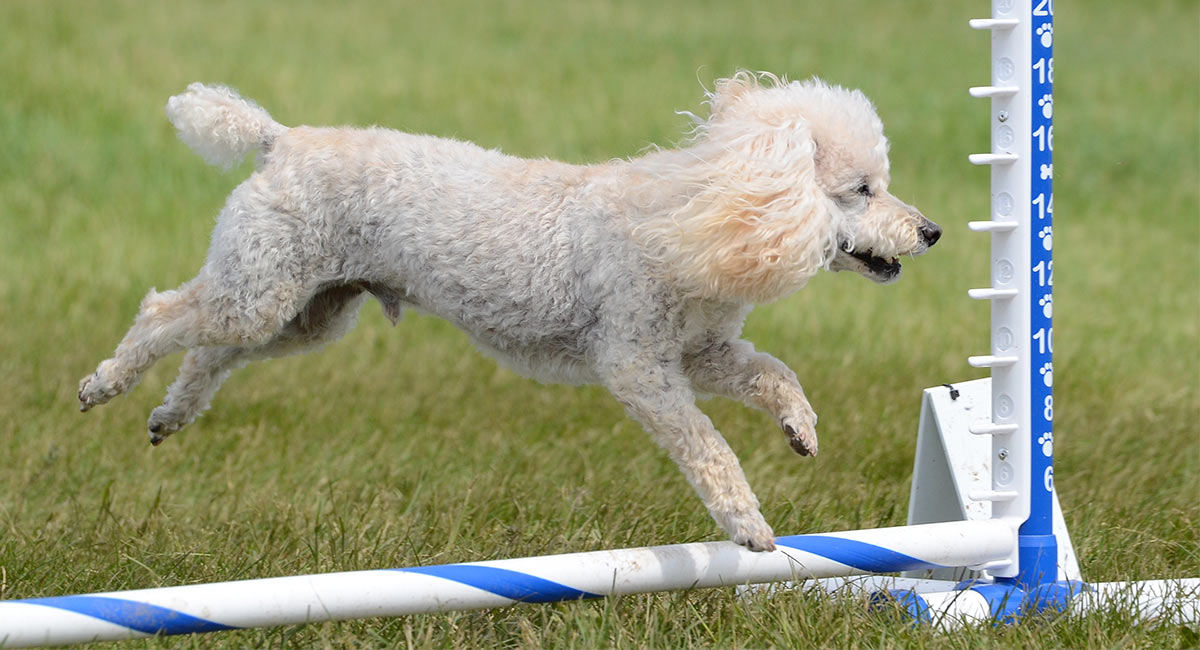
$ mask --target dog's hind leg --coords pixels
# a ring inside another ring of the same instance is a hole
[[[274,337],[319,289],[320,281],[308,276],[305,270],[315,253],[301,248],[305,240],[295,217],[258,213],[246,207],[251,201],[243,197],[251,183],[244,183],[234,194],[221,215],[206,264],[196,278],[170,292],[149,291],[132,326],[118,346],[112,358],[100,363],[95,372],[81,380],[79,393],[80,409],[85,411],[131,389],[146,370],[159,359],[178,350],[210,346],[258,346]]]
[[[148,423],[151,442],[156,445],[167,436],[190,424],[207,409],[220,386],[236,369],[252,361],[289,355],[314,350],[341,337],[354,326],[359,309],[367,297],[362,288],[354,285],[339,285],[322,290],[272,339],[258,346],[225,346],[191,349],[186,355],[177,378],[169,388],[163,403],[152,411]]]
[[[207,409],[220,386],[234,371],[250,360],[250,348],[235,346],[194,348],[187,352],[176,379],[169,388],[163,403],[152,411],[148,423],[151,442],[156,445],[164,438],[191,423]]]
[[[214,346],[258,346],[272,339],[320,289],[323,281],[312,274],[330,267],[321,249],[323,238],[312,236],[311,227],[302,216],[274,211],[271,207],[284,200],[255,174],[233,191],[219,217],[206,263],[197,276],[176,290],[159,293],[151,290],[142,303],[138,316],[111,358],[100,363],[95,372],[80,381],[79,400],[83,412],[128,391],[157,360],[178,350]]]
[[[636,355],[619,360],[611,356],[609,369],[603,373],[606,386],[626,408],[630,415],[644,426],[658,444],[664,448],[681,470],[712,516],[733,541],[754,551],[771,551],[775,548],[772,530],[759,511],[759,505],[733,452],[707,416],[698,409],[687,379],[674,364],[664,364],[655,356]]]
[[[732,340],[713,345],[697,353],[684,356],[684,368],[697,391],[729,397],[770,413],[777,419],[794,451],[803,456],[816,455],[818,448],[815,428],[817,417],[807,399],[793,371],[769,354],[757,352],[749,342],[742,340]]]
[[[136,385],[142,374],[160,358],[181,348],[224,343],[236,343],[232,336],[225,336],[219,320],[213,318],[212,309],[206,296],[206,282],[202,277],[193,280],[176,290],[159,292],[152,289],[143,300],[133,325],[117,347],[112,358],[101,362],[94,373],[85,377],[80,383],[79,393],[80,409],[85,411],[128,391]]]
[[[208,290],[208,282],[203,275],[176,290],[161,292],[151,291],[143,301],[134,323],[114,352],[113,357],[100,363],[94,373],[80,381],[79,398],[81,410],[86,411],[132,389],[145,371],[161,358],[179,350],[213,346],[254,346],[269,340],[283,325],[275,315],[284,307],[275,303],[268,308],[273,315],[264,318],[263,309],[245,307],[230,299],[212,295]]]

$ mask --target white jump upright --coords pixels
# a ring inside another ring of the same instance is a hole
[[[973,418],[948,430],[938,426],[946,455],[964,437],[979,436],[991,439],[991,452],[981,465],[990,475],[990,485],[976,485],[962,494],[964,510],[973,504],[990,518],[1007,521],[1020,530],[1019,543],[1006,557],[981,568],[993,576],[1027,588],[1058,579],[1058,546],[1053,525],[1054,504],[1052,455],[1053,383],[1052,346],[1052,143],[1053,19],[1052,0],[994,0],[992,17],[969,21],[972,28],[991,32],[991,84],[968,89],[973,97],[990,99],[991,152],[969,155],[970,163],[991,167],[990,219],[968,223],[969,229],[991,235],[990,286],[968,291],[970,298],[991,303],[990,353],[967,358],[971,366],[990,369],[990,405],[975,409]],[[940,514],[927,502],[940,497],[925,490],[921,448],[915,468],[909,523]],[[929,399],[928,390],[922,416],[922,426],[928,426],[927,413],[942,421],[956,405]],[[925,445],[929,432],[921,430],[919,446]]]
[[[992,31],[992,84],[971,89],[972,96],[991,98],[992,152],[971,157],[973,162],[991,165],[991,220],[969,224],[975,230],[991,233],[991,287],[971,291],[971,297],[991,302],[991,354],[969,359],[970,365],[992,369],[992,421],[974,424],[970,433],[992,436],[994,457],[992,503],[993,517],[1021,521],[1018,548],[1007,566],[992,567],[991,574],[1028,588],[1057,580],[1057,544],[1052,525],[1053,475],[1052,452],[1052,277],[1053,9],[1052,0],[993,0],[993,16],[971,26]]]
[[[991,303],[990,352],[967,359],[971,366],[990,369],[991,378],[925,390],[910,504],[909,524],[954,520],[1004,522],[1016,529],[1018,541],[1002,559],[958,570],[963,583],[929,583],[890,592],[916,618],[950,626],[988,620],[1010,621],[1047,608],[1087,611],[1119,606],[1138,618],[1200,624],[1200,579],[1190,579],[1090,585],[1082,581],[1053,483],[1053,236],[1053,0],[992,0],[992,17],[970,21],[970,27],[992,34],[991,83],[968,89],[973,97],[990,99],[991,151],[968,156],[970,163],[991,167],[990,218],[969,223],[970,230],[991,235],[990,286],[968,291],[970,298]],[[908,571],[908,579],[932,572]],[[990,439],[990,446],[976,443],[980,437]]]
[[[991,305],[991,351],[969,359],[971,366],[990,368],[991,378],[925,390],[908,526],[778,538],[774,553],[752,553],[730,542],[699,543],[458,564],[298,576],[0,602],[0,647],[25,647],[421,613],[488,608],[670,590],[808,580],[825,589],[870,589],[903,604],[916,619],[951,626],[977,622],[1011,621],[1047,607],[1091,610],[1118,606],[1138,617],[1200,625],[1200,579],[1086,585],[1082,583],[1054,490],[1052,458],[1053,429],[1052,224],[1053,0],[993,0],[992,18],[971,21],[971,26],[992,35],[992,83],[969,90],[973,96],[991,99],[991,152],[969,156],[972,163],[991,167],[991,218],[968,225],[992,237],[990,287],[970,290],[970,296]],[[967,584],[879,576],[904,572],[911,576],[950,571],[973,571]]]
[[[992,491],[977,498],[992,502],[992,517],[1021,522],[1019,542],[1005,565],[990,567],[991,575],[1011,579],[1025,588],[1056,580],[1057,545],[1051,526],[1052,472],[1051,446],[1034,445],[1034,437],[1052,438],[1052,379],[1050,310],[1031,308],[1036,302],[1051,305],[1051,192],[1052,22],[1052,0],[1040,0],[1026,13],[1012,0],[994,0],[992,18],[975,22],[972,27],[990,30],[992,37],[992,84],[970,89],[973,96],[991,98],[992,152],[970,156],[971,163],[990,165],[992,192],[990,220],[969,224],[975,230],[991,233],[991,287],[970,291],[971,297],[991,303],[991,354],[969,358],[970,365],[991,369],[992,400],[990,421],[972,423],[971,434],[991,436],[993,454]],[[1037,267],[1045,272],[1035,279]]]

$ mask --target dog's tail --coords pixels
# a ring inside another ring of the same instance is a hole
[[[176,128],[180,139],[211,164],[227,168],[232,167],[250,153],[268,149],[276,138],[288,129],[277,122],[261,107],[227,87],[194,83],[189,85],[186,92],[169,98],[166,107],[167,117]]]

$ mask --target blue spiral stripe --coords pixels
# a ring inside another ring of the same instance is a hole
[[[576,600],[587,598],[601,598],[601,595],[583,591],[555,582],[520,572],[488,566],[453,564],[436,566],[405,568],[392,570],[434,576],[468,585],[516,601],[528,603],[541,603]]]
[[[27,599],[12,602],[45,606],[75,612],[148,634],[176,635],[239,629],[157,605],[110,597],[77,595],[73,596]]]
[[[776,538],[776,544],[792,548],[824,557],[866,572],[882,573],[927,569],[947,568],[940,565],[922,560],[890,549],[859,541],[830,536],[814,535],[795,535]]]

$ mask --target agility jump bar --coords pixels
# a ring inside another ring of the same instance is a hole
[[[505,607],[517,604],[568,601],[622,595],[978,565],[1004,557],[1015,542],[1016,530],[1000,520],[942,523],[776,538],[777,551],[754,553],[731,542],[706,542],[420,567],[306,575],[0,602],[0,648],[28,647],[300,624],[328,621]]]

